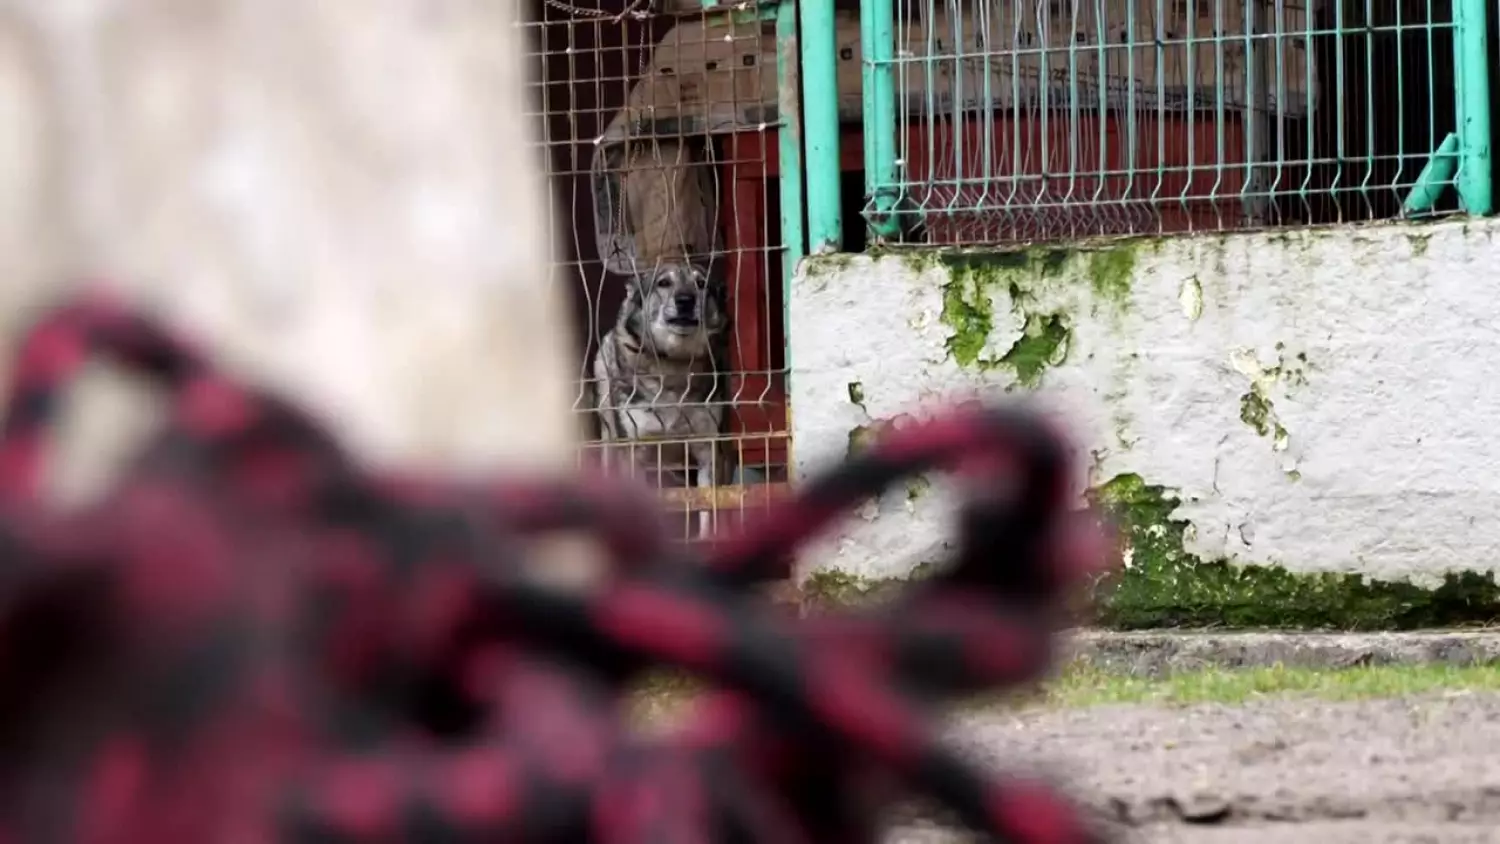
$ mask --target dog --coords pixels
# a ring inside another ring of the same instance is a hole
[[[595,411],[599,417],[601,439],[607,443],[647,443],[651,440],[692,440],[685,445],[663,445],[632,449],[606,448],[610,453],[633,452],[636,460],[625,459],[626,468],[662,473],[655,480],[659,486],[710,488],[731,477],[735,461],[728,448],[714,440],[723,432],[729,387],[724,371],[727,359],[730,319],[725,281],[708,266],[685,258],[657,263],[653,270],[631,278],[614,327],[601,338],[592,366]],[[699,535],[707,535],[712,513],[700,512]]]

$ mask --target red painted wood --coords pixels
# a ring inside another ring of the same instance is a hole
[[[731,395],[736,403],[727,430],[742,437],[741,462],[751,467],[784,466],[788,457],[785,435],[788,423],[783,379],[767,374],[784,364],[783,303],[779,260],[769,260],[769,234],[767,167],[776,150],[776,134],[755,132],[731,135],[725,139],[721,172],[725,186],[722,213],[726,222],[725,245],[729,253],[729,278],[733,316],[730,351],[731,376]]]
[[[939,243],[1031,241],[1138,232],[1168,233],[1238,227],[1246,223],[1239,198],[1246,174],[1243,139],[1237,125],[1217,126],[1211,121],[1136,116],[1132,149],[1130,125],[1121,117],[1080,116],[1075,122],[1060,114],[1047,120],[997,116],[990,127],[970,118],[957,131],[947,122],[909,128],[899,156],[907,162],[907,180],[925,186],[911,189],[910,201],[926,209],[927,239]]]

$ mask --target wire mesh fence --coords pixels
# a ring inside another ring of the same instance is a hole
[[[1468,0],[864,0],[864,104],[867,158],[867,213],[877,234],[910,241],[951,244],[986,244],[1122,234],[1233,230],[1488,210],[1490,174],[1463,113],[1481,117],[1488,133],[1488,83],[1479,10],[1479,65],[1464,63],[1476,40],[1455,44],[1459,6],[1475,10]],[[862,22],[847,14],[840,22],[841,39],[858,32]]]
[[[734,523],[743,510],[762,504],[785,485],[788,460],[783,274],[790,269],[787,251],[799,232],[784,232],[781,181],[781,101],[796,85],[779,85],[788,68],[778,60],[777,37],[795,18],[748,2],[709,12],[696,0],[533,0],[520,25],[530,29],[538,82],[536,118],[543,123],[555,206],[549,210],[561,263],[554,278],[572,292],[579,342],[576,410],[590,440],[580,459],[654,484],[682,518],[685,539]]]

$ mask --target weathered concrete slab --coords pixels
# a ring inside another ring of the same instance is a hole
[[[1426,664],[1472,665],[1500,662],[1500,630],[1483,630],[1382,633],[1246,632],[1163,631],[1147,632],[1074,631],[1067,636],[1063,658],[1080,660],[1111,672],[1142,676],[1208,668],[1247,668],[1276,666],[1319,668],[1337,668],[1361,665]]]
[[[1497,496],[1492,430],[1500,395],[1490,377],[1500,359],[1492,334],[1498,305],[1470,282],[1500,260],[1500,221],[1489,219],[1041,244],[1025,249],[901,249],[882,254],[817,256],[803,263],[790,289],[792,421],[798,477],[833,462],[874,433],[924,416],[930,403],[980,396],[1027,396],[1059,413],[1076,444],[1076,487],[1105,503],[1124,529],[1126,573],[1103,609],[1117,627],[1144,628],[1218,620],[1242,628],[1330,625],[1350,629],[1408,629],[1500,618],[1500,599],[1491,580],[1500,527],[1492,517]],[[870,581],[907,579],[918,566],[947,558],[954,487],[938,477],[889,490],[805,553],[804,564]]]
[[[1460,693],[1416,698],[1334,703],[1304,699],[1264,701],[1238,706],[1210,705],[1179,707],[1128,705],[1066,710],[991,711],[964,716],[953,727],[953,740],[981,760],[1002,767],[1057,776],[1087,805],[1133,839],[1142,841],[1271,844],[1365,842],[1488,842],[1500,839],[1500,766],[1493,761],[1500,744],[1500,694]],[[966,840],[934,822],[910,821],[893,834],[890,841],[931,844]]]

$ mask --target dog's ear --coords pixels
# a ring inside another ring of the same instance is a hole
[[[723,262],[710,257],[705,260],[697,261],[691,264],[692,270],[702,286],[711,291],[721,291],[727,287],[727,280]]]
[[[627,337],[638,347],[642,342],[644,334],[643,315],[645,304],[640,274],[625,277],[624,296],[620,304],[617,326],[622,329]]]
[[[649,273],[638,272],[625,277],[625,301],[638,303],[642,301],[643,284],[643,279],[649,279]]]
[[[703,275],[705,291],[722,305],[727,304],[729,284],[723,261],[711,261],[697,267],[696,271]]]

